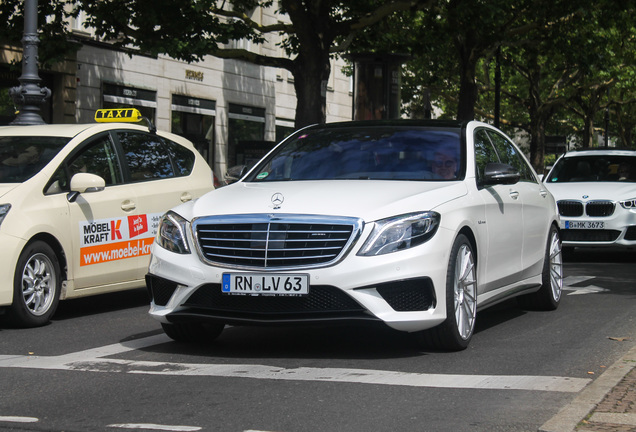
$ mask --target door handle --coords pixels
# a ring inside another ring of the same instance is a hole
[[[184,201],[184,203],[189,201],[192,200],[192,195],[188,192],[184,192],[181,196],[180,198],[183,203]]]
[[[542,189],[541,191],[540,189],[540,193],[539,191],[540,195],[544,198],[547,197],[547,191]]]
[[[517,200],[519,196],[519,192],[514,190],[511,190],[510,193],[511,198]]]
[[[131,211],[135,209],[136,207],[135,201],[127,200],[123,202],[122,201],[121,208],[122,210],[127,211]]]

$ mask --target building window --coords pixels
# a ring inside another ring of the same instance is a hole
[[[135,107],[140,111],[142,115],[154,123],[157,105],[156,98],[156,91],[113,84],[104,82],[102,88],[103,102],[102,107],[107,109]]]
[[[255,162],[259,157],[256,153],[261,153],[260,149],[267,143],[264,142],[265,130],[265,109],[256,107],[245,106],[236,104],[229,104],[228,115],[228,167],[241,164],[249,165]],[[255,153],[254,149],[259,149],[259,151]]]
[[[214,166],[214,148],[216,105],[216,101],[180,95],[172,95],[171,114],[171,131],[174,133],[184,137],[193,142],[196,148],[206,160],[210,166]]]
[[[294,120],[284,119],[280,118],[276,118],[276,143],[281,141],[295,131],[295,124]]]

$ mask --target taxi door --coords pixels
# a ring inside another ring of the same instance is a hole
[[[140,251],[131,237],[132,227],[138,214],[137,205],[138,199],[133,188],[123,183],[122,169],[110,134],[104,133],[86,142],[77,153],[71,156],[67,162],[68,178],[72,179],[73,175],[84,172],[98,175],[104,179],[106,184],[103,190],[78,193],[69,203],[70,223],[69,231],[72,237],[73,253],[73,271],[68,277],[74,279],[75,290],[100,287],[132,281],[138,278],[138,256]]]
[[[150,248],[157,233],[157,229],[161,216],[170,209],[178,205],[200,196],[202,191],[193,182],[189,174],[195,161],[195,155],[189,150],[169,140],[152,133],[128,130],[121,130],[116,132],[116,139],[125,157],[126,167],[130,181],[130,187],[134,188],[138,198],[138,213],[135,225],[131,227],[131,236],[143,251],[139,256],[140,260],[138,277],[143,278],[147,272],[150,256]]]

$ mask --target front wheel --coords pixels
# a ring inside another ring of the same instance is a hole
[[[559,233],[556,227],[552,225],[549,236],[546,249],[542,274],[542,283],[541,287],[537,292],[519,297],[519,304],[523,307],[528,309],[549,310],[556,310],[561,300],[562,292],[563,276],[562,251]]]
[[[418,333],[419,343],[434,348],[456,351],[466,349],[473,335],[475,326],[477,302],[476,303],[477,288],[476,263],[471,243],[465,235],[460,234],[456,239],[451,250],[451,254],[447,271],[446,284],[446,306],[447,318],[442,324],[434,328]]]
[[[9,312],[10,318],[15,324],[25,327],[35,327],[47,324],[50,320],[56,309],[59,302],[61,279],[60,266],[56,255],[49,245],[41,241],[35,241],[25,247],[18,261],[14,276],[14,291],[13,302]]]

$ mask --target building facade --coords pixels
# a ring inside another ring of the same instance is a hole
[[[51,97],[42,108],[42,116],[47,123],[93,123],[94,111],[100,108],[136,107],[161,130],[167,130],[191,139],[213,169],[218,178],[222,179],[228,168],[235,165],[252,163],[277,142],[294,130],[296,101],[292,75],[286,70],[258,66],[238,60],[225,60],[210,56],[205,57],[203,61],[189,64],[166,56],[153,57],[143,55],[138,52],[119,50],[108,44],[97,41],[83,26],[81,22],[73,20],[70,24],[81,46],[74,57],[68,59],[53,70],[40,71],[41,83],[52,91]],[[343,73],[344,60],[334,60],[332,64],[332,73],[327,86],[327,122],[352,120],[352,91],[351,78]],[[21,59],[21,49],[3,46],[0,55],[0,123],[7,124],[14,118],[14,108],[8,94],[9,88],[18,85],[19,70],[16,66]],[[235,47],[250,49],[264,55],[281,55],[281,51],[273,41],[253,47],[243,41],[237,41]],[[270,11],[258,9],[254,12],[262,23],[278,19]]]

